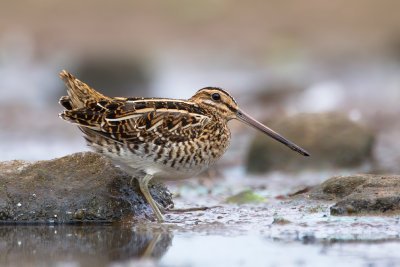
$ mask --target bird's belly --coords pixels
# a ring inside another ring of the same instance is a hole
[[[189,178],[194,176],[198,174],[207,169],[211,162],[206,162],[199,164],[190,163],[184,164],[176,164],[172,167],[172,161],[164,162],[155,162],[152,156],[146,157],[139,157],[136,155],[122,156],[118,156],[114,154],[110,155],[105,155],[110,157],[116,165],[118,165],[130,174],[134,176],[139,176],[145,174],[151,174],[155,178],[162,180],[176,180]]]
[[[229,144],[229,138],[216,143],[201,144],[193,140],[179,145],[175,144],[169,144],[162,146],[150,143],[134,144],[128,144],[114,143],[111,149],[104,146],[98,146],[94,143],[90,144],[94,149],[108,157],[130,174],[134,176],[146,174],[151,174],[156,178],[162,180],[175,180],[193,177],[206,169],[222,156]]]
[[[126,160],[125,158],[117,158],[113,157],[114,163],[118,165],[130,174],[134,176],[141,176],[145,174],[151,174],[155,178],[162,180],[177,180],[189,178],[194,176],[206,169],[209,165],[193,166],[190,168],[186,168],[172,167],[162,164],[158,164],[151,161],[141,160],[138,162],[130,160]]]

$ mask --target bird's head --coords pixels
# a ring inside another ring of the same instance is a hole
[[[232,119],[236,119],[243,122],[247,124],[280,142],[284,144],[293,150],[305,156],[309,156],[309,153],[295,144],[285,138],[271,129],[264,125],[245,113],[239,108],[237,103],[233,97],[229,93],[224,90],[220,88],[214,87],[206,87],[196,92],[196,93],[190,100],[196,103],[200,106],[210,111],[224,119],[228,121]]]

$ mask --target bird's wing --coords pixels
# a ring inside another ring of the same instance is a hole
[[[207,126],[211,122],[211,118],[198,110],[180,106],[173,106],[170,102],[156,101],[145,101],[129,100],[120,98],[112,101],[88,102],[86,108],[63,111],[61,117],[80,126],[89,128],[120,142],[139,143],[150,140],[161,143],[170,142],[183,142],[201,134],[201,129]]]

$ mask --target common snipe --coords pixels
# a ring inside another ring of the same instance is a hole
[[[165,220],[157,204],[149,193],[148,184],[152,178],[167,179],[179,179],[191,177],[201,172],[221,157],[228,147],[230,140],[230,132],[226,122],[232,119],[237,119],[259,130],[301,154],[305,156],[310,155],[306,151],[289,141],[240,110],[235,100],[224,90],[214,87],[203,88],[188,100],[183,100],[160,98],[138,98],[106,97],[65,71],[59,73],[68,88],[68,95],[60,98],[60,104],[67,109],[60,114],[61,118],[78,125],[84,133],[89,146],[108,157],[133,176],[138,178],[141,191],[151,206],[159,221]]]

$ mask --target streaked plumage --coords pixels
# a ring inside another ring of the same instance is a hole
[[[303,155],[308,155],[308,153],[240,111],[236,102],[229,94],[220,88],[210,87],[199,90],[194,96],[187,100],[181,100],[161,98],[138,98],[106,97],[84,83],[76,79],[70,74],[64,71],[60,75],[68,89],[68,96],[62,97],[60,102],[67,110],[60,114],[61,118],[78,125],[83,132],[88,143],[94,150],[107,156],[133,176],[137,177],[143,193],[161,222],[163,217],[148,191],[148,183],[152,178],[167,179],[179,179],[191,177],[201,172],[221,157],[229,146],[230,138],[230,132],[226,122],[232,119],[239,119],[282,142]]]

